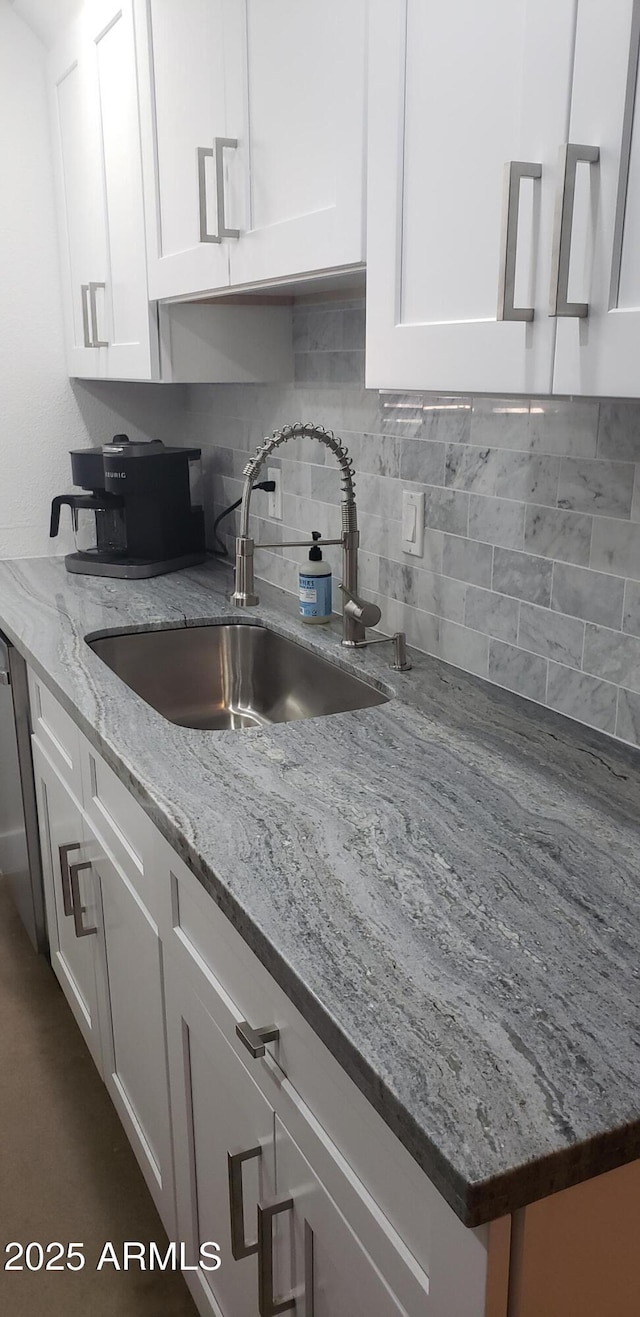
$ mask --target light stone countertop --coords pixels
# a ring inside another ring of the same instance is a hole
[[[338,629],[305,628],[291,613],[291,599],[260,583],[260,608],[239,614],[225,599],[229,573],[209,566],[140,583],[68,575],[60,558],[0,562],[0,626],[144,807],[372,1104],[467,1225],[475,1225],[640,1156],[639,948],[640,944],[640,753],[415,651],[412,673],[391,673],[386,648],[354,654],[340,649]],[[87,633],[192,623],[232,616],[261,620],[385,686],[395,697],[378,708],[242,732],[203,732],[174,727],[128,689],[84,643]]]

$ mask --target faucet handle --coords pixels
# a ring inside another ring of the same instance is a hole
[[[343,611],[367,628],[375,627],[381,621],[381,610],[377,605],[363,600],[349,590],[342,582],[339,589],[347,596]]]

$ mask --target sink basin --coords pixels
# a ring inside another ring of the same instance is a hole
[[[299,644],[259,624],[225,623],[105,636],[86,640],[90,647],[127,685],[167,719],[176,724],[197,729],[222,730],[251,728],[365,708],[386,703],[389,698],[376,688]]]

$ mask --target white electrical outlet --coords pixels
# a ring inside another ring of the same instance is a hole
[[[268,493],[268,517],[275,519],[282,520],[282,499],[281,470],[273,468],[267,468],[267,479],[275,481],[275,489]]]
[[[424,550],[424,510],[425,500],[423,492],[413,492],[404,490],[402,500],[402,516],[401,547],[403,552],[416,556],[423,556]]]

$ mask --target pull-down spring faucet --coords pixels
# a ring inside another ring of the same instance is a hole
[[[254,542],[249,533],[250,504],[253,485],[266,459],[277,447],[291,439],[303,437],[314,438],[329,448],[337,459],[340,470],[343,493],[341,506],[342,518],[342,534],[339,539],[321,539],[315,542],[322,545],[341,544],[343,552],[343,579],[340,587],[346,597],[343,609],[343,646],[359,647],[391,640],[394,645],[393,669],[405,671],[411,668],[406,652],[405,633],[399,632],[392,637],[378,637],[366,640],[366,629],[378,625],[382,613],[377,605],[362,600],[358,594],[358,533],[353,463],[340,439],[330,431],[312,424],[296,423],[275,431],[256,449],[256,454],[245,466],[243,472],[245,481],[242,500],[240,533],[236,540],[236,563],[235,588],[231,601],[240,607],[257,606],[259,599],[255,591],[254,570]],[[314,544],[313,539],[257,545],[264,548],[308,547]]]

